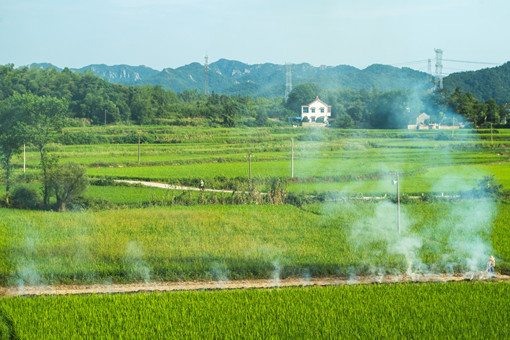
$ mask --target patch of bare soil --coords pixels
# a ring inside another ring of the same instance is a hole
[[[173,282],[156,282],[124,284],[67,285],[4,287],[0,287],[0,296],[4,297],[23,296],[56,295],[93,294],[107,294],[153,292],[184,291],[194,291],[228,289],[262,289],[288,287],[323,286],[328,286],[362,284],[418,283],[474,281],[510,282],[510,276],[504,275],[489,275],[483,271],[474,273],[454,274],[431,274],[401,275],[346,277],[304,278],[288,278],[279,280],[271,279],[249,280],[219,281],[195,281]]]

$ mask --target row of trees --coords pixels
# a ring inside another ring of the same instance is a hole
[[[495,101],[490,99],[484,103],[477,101],[470,93],[463,93],[457,88],[451,95],[444,91],[429,91],[425,89],[407,90],[380,91],[375,88],[356,90],[341,88],[334,90],[323,91],[315,84],[306,83],[297,85],[291,92],[287,100],[279,98],[255,98],[248,96],[231,96],[215,94],[206,95],[196,90],[186,90],[177,94],[160,86],[131,87],[110,83],[101,79],[90,72],[82,73],[65,70],[29,68],[15,68],[11,65],[0,66],[0,102],[16,94],[32,94],[42,97],[52,97],[67,103],[67,117],[86,121],[95,125],[123,123],[145,124],[173,124],[184,118],[202,118],[208,125],[231,127],[240,125],[259,126],[276,124],[267,118],[276,118],[284,122],[289,117],[297,117],[300,113],[301,105],[309,103],[318,96],[332,107],[332,115],[335,119],[335,126],[345,128],[361,127],[366,128],[405,128],[420,112],[427,112],[436,123],[446,119],[450,113],[458,113],[477,126],[489,123],[497,124],[505,121],[508,114],[509,104],[497,105]]]
[[[0,66],[0,101],[7,99],[15,93],[24,94],[30,93],[39,96],[55,97],[68,103],[67,110],[68,118],[81,119],[96,125],[121,123],[148,124],[168,123],[168,121],[185,118],[206,118],[211,125],[235,126],[239,124],[251,125],[264,124],[268,123],[266,115],[270,112],[285,110],[281,105],[281,99],[271,99],[220,95],[213,93],[209,97],[195,90],[189,90],[176,94],[170,90],[166,90],[159,86],[144,86],[140,87],[112,84],[96,76],[91,72],[80,73],[71,71],[67,68],[62,71],[58,71],[54,69],[24,68],[15,68],[11,65]]]

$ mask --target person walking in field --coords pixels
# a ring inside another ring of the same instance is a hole
[[[495,267],[495,260],[494,255],[493,257],[491,254],[490,259],[488,263],[488,270],[487,268],[488,273],[493,274],[495,273],[494,269]]]
[[[204,190],[205,185],[203,179],[201,179],[200,184],[200,190]]]

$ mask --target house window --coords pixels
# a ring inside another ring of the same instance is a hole
[[[308,107],[303,107],[302,110],[303,113],[308,113]]]
[[[315,113],[315,108],[311,108],[311,112],[314,113]]]
[[[315,118],[317,117],[311,117],[311,121],[314,122],[315,122]]]
[[[321,107],[320,110],[321,113],[324,113],[324,107]]]

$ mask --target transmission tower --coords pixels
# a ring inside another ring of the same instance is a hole
[[[428,59],[428,79],[431,83],[432,81],[432,60],[430,59]]]
[[[209,95],[209,87],[208,76],[209,70],[208,55],[205,55],[205,62],[204,66],[205,74],[205,86],[204,91],[205,95]]]
[[[286,68],[286,78],[285,93],[284,97],[286,101],[287,100],[289,95],[292,90],[292,65],[291,63],[287,63],[285,64]]]
[[[443,50],[439,49],[435,49],[436,56],[435,73],[435,78],[434,80],[436,88],[442,89],[443,87],[442,70],[443,66],[442,64]]]

